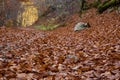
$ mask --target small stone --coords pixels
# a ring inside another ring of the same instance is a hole
[[[74,28],[74,31],[82,30],[91,26],[87,23],[81,22],[80,22],[76,24]]]

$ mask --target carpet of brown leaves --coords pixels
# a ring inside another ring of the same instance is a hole
[[[79,18],[77,13],[73,15],[68,19],[67,23],[67,27],[61,27],[56,29],[52,31],[44,31],[25,28],[16,28],[18,29],[1,27],[0,30],[0,80],[120,80],[120,15],[115,12],[110,13],[96,14],[94,9],[90,9],[86,13],[82,15],[82,18]],[[74,25],[79,21],[90,22],[88,23],[92,26],[91,27],[81,31],[75,32],[73,30]]]

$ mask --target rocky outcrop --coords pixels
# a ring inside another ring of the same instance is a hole
[[[56,18],[62,15],[67,16],[70,14],[77,12],[79,12],[80,9],[78,0],[4,0],[5,2],[5,16],[4,25],[7,26],[25,26],[23,27],[29,26],[33,24],[37,21],[39,16],[44,15],[42,14],[46,13],[44,14],[49,13],[53,15],[50,15],[50,19],[51,17],[54,18],[52,17]],[[52,6],[53,8],[50,7]]]
[[[19,11],[17,16],[17,20],[18,24],[16,25],[19,25],[20,27],[20,25],[25,27],[28,26],[32,25],[32,24],[38,20],[38,11],[36,7],[35,7],[33,2],[21,2],[21,6],[23,6],[20,8],[25,9],[23,11]]]
[[[18,0],[20,1],[16,0],[8,0],[10,1],[6,0],[5,3],[5,16],[6,14],[4,24],[6,26],[20,26],[24,27],[29,26],[36,22],[38,18],[38,10],[33,1],[26,1]]]

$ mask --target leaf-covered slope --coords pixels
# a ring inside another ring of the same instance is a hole
[[[24,28],[15,29],[7,28],[0,28],[0,79],[8,80],[9,79],[21,79],[21,80],[25,79],[30,80],[30,79],[51,80],[59,80],[63,79],[70,80],[115,80],[113,79],[119,80],[120,78],[120,22],[120,17],[116,12],[108,13],[104,13],[100,15],[96,14],[95,15],[95,10],[91,9],[93,10],[88,10],[81,18],[77,17],[80,15],[76,14],[74,15],[69,18],[67,22],[67,26],[65,27],[61,27],[52,31],[43,31]],[[90,23],[91,27],[82,31],[74,32],[73,29],[74,25],[79,21],[88,22]]]

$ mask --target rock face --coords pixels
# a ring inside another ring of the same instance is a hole
[[[19,11],[18,13],[17,20],[18,24],[16,25],[20,26],[20,25],[24,27],[32,25],[32,24],[38,20],[38,11],[36,7],[35,7],[33,2],[22,2],[21,5],[24,10],[25,11]]]
[[[76,24],[74,28],[74,31],[82,30],[91,26],[87,23],[81,22],[80,22]]]
[[[33,24],[37,21],[38,17],[42,16],[46,12],[51,14],[47,15],[51,18],[55,18],[63,16],[69,16],[67,15],[72,14],[80,11],[79,7],[80,8],[78,0],[4,0],[0,0],[0,2],[3,2],[4,1],[4,5],[5,6],[1,5],[2,6],[3,6],[1,10],[0,8],[0,17],[4,16],[3,20],[2,17],[0,20],[0,25],[11,26],[19,26],[24,27],[29,26]],[[52,7],[50,6],[53,6],[52,10],[48,8]],[[4,7],[4,9],[5,10],[2,10],[3,8]]]
[[[53,16],[58,15],[65,13],[73,13],[78,12],[80,7],[79,8],[79,4],[78,0],[33,0],[38,8],[39,12],[39,15],[43,15],[46,10],[51,6],[54,6],[56,8],[55,15]]]
[[[5,11],[4,9],[5,16],[4,23],[5,26],[20,26],[24,27],[29,26],[36,22],[38,18],[38,10],[34,2],[32,1],[17,0],[5,0],[5,5],[4,3],[5,7]]]

